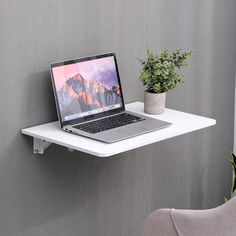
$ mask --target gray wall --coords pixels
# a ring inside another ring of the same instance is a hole
[[[133,236],[138,235],[140,224],[149,213],[158,208],[164,207],[187,208],[204,208],[213,207],[223,202],[223,197],[229,193],[231,176],[228,155],[233,146],[234,74],[236,59],[236,0],[178,0],[129,0],[91,0],[53,0],[29,1],[1,0],[0,5],[0,120],[0,236],[73,236],[77,235],[90,236]],[[143,99],[143,88],[138,80],[140,68],[136,58],[144,56],[146,46],[158,51],[166,47],[172,50],[176,48],[195,49],[196,52],[191,61],[194,67],[185,71],[185,84],[173,92],[168,93],[168,107],[215,118],[217,122],[217,126],[161,142],[108,158],[101,159],[78,152],[69,153],[64,147],[52,145],[43,156],[32,155],[32,139],[19,133],[22,128],[56,120],[56,115],[48,67],[50,62],[111,51],[117,52],[126,103]]]

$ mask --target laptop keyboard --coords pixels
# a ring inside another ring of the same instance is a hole
[[[107,130],[131,124],[144,120],[143,118],[127,113],[123,113],[116,115],[101,119],[85,123],[74,126],[72,127],[89,133],[95,134],[93,133],[96,133],[101,132]]]

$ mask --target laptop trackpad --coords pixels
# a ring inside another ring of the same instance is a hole
[[[127,125],[117,128],[112,129],[94,134],[90,136],[91,138],[99,140],[107,143],[111,143],[119,141],[125,139],[129,138],[146,133],[154,131],[160,129],[168,127],[168,126],[172,124],[164,121],[163,121],[146,117],[144,118],[147,120],[142,121],[132,124]]]

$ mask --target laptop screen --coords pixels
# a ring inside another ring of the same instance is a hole
[[[53,82],[58,111],[62,122],[64,122],[91,116],[95,116],[98,114],[118,109],[124,106],[117,65],[114,53],[91,57],[51,64],[51,74]]]

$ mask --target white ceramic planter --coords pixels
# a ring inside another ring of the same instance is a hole
[[[164,113],[165,109],[165,107],[166,93],[151,93],[147,91],[144,91],[144,112],[150,114],[156,115]]]

